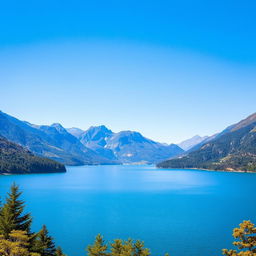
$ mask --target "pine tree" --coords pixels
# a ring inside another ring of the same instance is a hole
[[[38,254],[34,253],[30,253],[28,248],[29,244],[29,237],[26,231],[16,230],[14,230],[10,232],[9,237],[8,239],[5,239],[3,235],[0,235],[0,256],[41,256]]]
[[[58,256],[66,256],[63,252],[61,248],[62,247],[57,247],[55,255]]]
[[[124,241],[122,256],[128,256],[133,255],[133,240],[129,238],[128,240]]]
[[[34,242],[34,244],[33,251],[34,251],[38,253],[42,256],[55,256],[56,254],[56,250],[55,245],[53,241],[53,238],[50,236],[49,235],[48,231],[45,225],[43,225],[42,229],[39,231]]]
[[[132,256],[133,254],[133,241],[130,239],[129,239],[126,241],[124,241],[120,239],[116,239],[111,245],[111,256]]]
[[[223,254],[227,256],[252,256],[256,255],[256,228],[254,224],[248,220],[249,221],[243,221],[239,226],[239,228],[235,228],[233,231],[233,237],[239,240],[234,242],[233,241],[233,245],[237,246],[240,251],[223,249]]]
[[[124,248],[123,241],[120,239],[115,239],[113,243],[111,245],[111,256],[118,256],[122,255]]]
[[[139,240],[137,240],[134,244],[134,256],[149,256],[150,254],[150,252],[148,248],[144,248],[144,243]]]
[[[22,192],[19,191],[19,187],[15,184],[14,183],[11,187],[11,191],[9,192],[4,205],[2,206],[0,214],[0,234],[1,234],[5,237],[3,238],[8,238],[9,235],[12,230],[19,230],[24,231],[30,234],[30,227],[31,225],[32,219],[29,213],[25,214],[24,215],[24,210],[25,206],[24,201],[23,201],[19,199],[22,193]]]
[[[99,234],[98,234],[95,239],[95,241],[93,245],[89,245],[87,248],[88,256],[109,256],[109,253],[107,251],[108,247],[105,243],[102,236]]]

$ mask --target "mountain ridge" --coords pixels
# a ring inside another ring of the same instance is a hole
[[[178,146],[182,148],[183,150],[187,151],[194,147],[195,146],[202,142],[210,136],[204,136],[202,137],[198,135],[196,135],[192,137],[179,143]]]
[[[26,149],[19,145],[9,141],[1,135],[0,138],[0,174],[8,174],[43,173],[47,173],[66,172],[65,166],[53,160],[36,156]]]
[[[213,139],[201,145],[199,149],[193,151],[186,155],[159,163],[157,166],[161,168],[186,168],[209,169],[215,170],[238,171],[256,171],[256,112],[241,121],[226,128]]]
[[[152,164],[179,154],[183,152],[183,150],[175,144],[167,145],[154,141],[145,137],[139,132],[127,130],[128,131],[122,131],[115,133],[103,125],[98,126],[92,126],[88,129],[82,133],[76,136],[84,145],[113,160],[117,160],[121,163],[129,164],[130,163],[148,163]],[[71,129],[73,130],[67,129],[68,131],[75,132],[76,127]]]
[[[49,158],[67,165],[106,164],[152,163],[156,163],[177,155],[183,152],[181,148],[174,144],[170,145],[165,145],[146,138],[140,133],[133,131],[122,131],[118,133],[114,133],[104,125],[98,126],[92,126],[85,131],[78,128],[64,128],[60,123],[54,123],[51,125],[38,125],[32,124],[26,121],[22,121],[0,111],[0,134],[9,140],[22,146],[30,150],[36,155]]]
[[[86,147],[75,137],[66,131],[66,129],[59,124],[58,125],[54,124],[50,126],[44,125],[34,125],[27,122],[21,121],[7,114],[0,112],[0,134],[9,140],[13,142],[21,145],[27,148],[35,154],[40,156],[49,158],[60,162],[67,165],[97,164],[106,164],[110,163],[109,160],[97,155],[97,153]]]

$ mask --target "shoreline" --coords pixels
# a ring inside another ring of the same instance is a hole
[[[1,175],[5,176],[18,175],[27,175],[42,174],[62,174],[68,172],[66,171],[62,172],[36,172],[32,173],[34,172],[30,173],[0,173],[0,177]]]
[[[235,170],[231,168],[228,170],[218,170],[199,168],[170,168],[158,167],[157,165],[147,164],[118,164],[121,166],[129,166],[140,165],[138,166],[144,165],[153,166],[157,169],[164,170],[195,170],[202,171],[215,172],[219,172],[236,173],[256,173],[256,172],[252,171]],[[26,173],[0,173],[0,177],[2,174],[3,176],[18,175],[24,175],[43,174],[51,174],[66,173],[67,171],[63,172],[44,172]],[[102,165],[78,165],[81,166],[89,166],[87,167],[96,166],[104,166],[104,164]],[[76,167],[77,165],[72,166],[68,165],[71,167]],[[116,166],[118,165],[114,164],[112,165]]]
[[[215,170],[211,169],[197,168],[169,168],[157,167],[156,165],[156,168],[166,170],[194,170],[214,172],[220,172],[235,173],[256,173],[256,172],[252,171],[235,170],[234,169],[230,170]]]

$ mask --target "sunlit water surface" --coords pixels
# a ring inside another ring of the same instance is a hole
[[[52,236],[54,236],[57,244],[63,247],[64,251],[70,256],[84,255],[86,245],[93,242],[94,237],[99,233],[103,234],[106,240],[117,238],[126,238],[130,237],[143,240],[154,256],[169,252],[171,256],[204,256],[221,255],[221,248],[231,248],[232,238],[232,229],[245,219],[256,221],[256,174],[215,172],[184,170],[162,170],[156,169],[152,166],[83,166],[79,167],[68,167],[66,174],[48,174],[0,176],[0,194],[3,198],[13,182],[17,183],[24,192],[22,197],[27,203],[27,210],[31,212],[34,218],[33,230],[38,230],[42,224],[46,224]]]

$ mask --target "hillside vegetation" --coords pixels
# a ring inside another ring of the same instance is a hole
[[[53,160],[33,155],[31,152],[25,149],[21,146],[14,143],[10,142],[6,139],[0,135],[0,174],[3,173],[7,174],[8,173],[14,173],[18,174],[29,173],[45,173],[62,172],[66,172],[65,166]]]
[[[17,185],[13,184],[10,191],[7,195],[6,199],[3,205],[0,205],[0,256],[66,256],[63,252],[61,248],[56,246],[53,237],[49,235],[48,229],[44,224],[39,232],[33,232],[31,229],[33,219],[30,213],[25,212],[25,202],[19,198],[22,194]],[[145,247],[143,242],[139,240],[127,239],[129,240],[117,239],[107,243],[100,234],[98,234],[93,244],[88,245],[86,249],[87,253],[86,256],[148,256],[152,255],[150,249]],[[256,246],[255,241],[256,230],[255,226],[251,221],[247,220],[242,222],[239,226],[233,230],[233,236],[235,240],[232,244],[238,248],[236,250],[232,249],[231,250],[225,249],[222,250],[223,255],[228,256],[256,256]],[[68,228],[67,226],[66,232],[68,232]],[[169,256],[169,254],[165,254],[165,256]]]
[[[202,145],[199,149],[179,158],[171,159],[158,164],[157,166],[161,168],[187,168],[208,169],[215,170],[238,171],[256,171],[256,113],[238,123],[227,128],[213,140]]]

